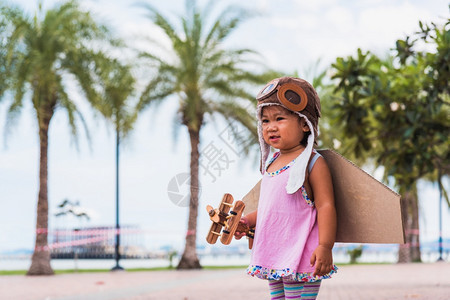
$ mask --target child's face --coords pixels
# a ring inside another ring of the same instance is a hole
[[[269,106],[263,107],[261,116],[263,137],[266,143],[274,148],[285,151],[294,150],[300,146],[301,148],[301,142],[306,132],[308,132],[309,128],[304,119],[280,106],[275,105],[273,106]]]

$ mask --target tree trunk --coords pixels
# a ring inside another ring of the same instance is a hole
[[[39,189],[37,208],[36,235],[35,247],[30,268],[27,273],[27,275],[52,275],[54,272],[50,264],[50,252],[48,248],[48,166],[48,131],[51,118],[53,114],[53,109],[49,113],[45,114],[43,118],[39,118],[39,114],[38,112],[39,123],[40,153]]]
[[[196,246],[198,207],[199,181],[199,150],[200,130],[196,130],[188,128],[189,132],[191,145],[190,170],[190,200],[189,211],[188,228],[186,236],[185,248],[177,269],[199,269],[201,267],[196,250]]]
[[[406,244],[400,245],[398,257],[398,263],[420,262],[421,260],[419,233],[418,199],[415,184],[413,187],[402,193],[402,212],[405,235]]]
[[[405,244],[400,244],[398,255],[398,263],[406,263],[411,262],[410,247],[410,241],[408,233],[409,233],[409,229],[411,226],[409,210],[411,206],[410,202],[411,200],[407,193],[402,193],[402,203],[401,207],[403,224],[405,233]]]
[[[410,241],[411,245],[410,252],[411,250],[411,258],[412,262],[421,262],[420,238],[419,225],[419,210],[418,197],[416,189],[416,186],[414,186],[414,193],[412,199],[412,205],[411,209],[412,219],[412,224]]]

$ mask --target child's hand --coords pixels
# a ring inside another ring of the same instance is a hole
[[[244,217],[242,217],[239,222],[238,226],[234,234],[235,239],[239,240],[244,236],[246,236],[246,233],[241,231],[240,232],[240,228],[248,228],[248,220]]]
[[[314,271],[313,276],[323,276],[327,274],[332,270],[333,266],[332,249],[329,248],[321,245],[319,245],[314,251],[312,255],[310,260],[311,266],[315,266],[315,270]]]

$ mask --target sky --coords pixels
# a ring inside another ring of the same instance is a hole
[[[237,1],[220,1],[217,12],[226,4],[237,4],[258,14],[238,28],[225,43],[226,48],[247,47],[258,51],[267,66],[290,73],[296,72],[307,79],[312,75],[310,71],[320,59],[319,67],[327,66],[339,56],[355,55],[357,47],[383,56],[395,45],[395,41],[418,30],[418,21],[442,23],[449,16],[448,2],[440,0],[422,1],[363,0],[357,1],[318,0],[314,1],[288,0],[277,1],[261,0]],[[122,225],[137,225],[142,230],[143,244],[151,250],[167,244],[182,249],[186,232],[188,211],[184,201],[189,186],[183,182],[189,170],[189,139],[185,128],[179,128],[179,134],[174,138],[173,122],[177,101],[170,97],[158,110],[147,110],[140,115],[134,131],[121,148],[120,220]],[[49,229],[115,225],[115,135],[111,127],[99,117],[94,115],[75,89],[71,89],[88,125],[91,138],[89,143],[81,129],[77,145],[71,136],[64,111],[57,111],[50,125],[49,142]],[[0,252],[23,248],[32,249],[34,245],[38,183],[39,150],[37,128],[32,107],[27,103],[14,127],[10,128],[8,137],[4,139],[7,100],[0,104],[0,204]],[[236,151],[234,141],[228,137],[228,128],[221,119],[210,120],[202,133],[200,151],[205,156],[213,151],[220,156],[223,168],[220,172],[210,167],[201,168],[201,183],[198,228],[198,242],[203,244],[210,224],[205,208],[207,204],[217,206],[224,193],[230,193],[237,199],[242,198],[260,178],[257,161]],[[104,0],[81,1],[82,7],[91,11],[94,16],[114,29],[128,44],[140,49],[152,49],[145,39],[150,37],[167,44],[163,35],[145,16],[144,10],[130,1]],[[439,195],[435,186],[420,182],[421,226],[422,240],[437,239]],[[65,199],[80,202],[80,206],[91,216],[90,221],[68,217],[56,217],[57,207]],[[184,12],[184,1],[178,0],[148,1],[166,15],[175,20]],[[7,3],[17,4],[32,15],[36,9],[38,1],[15,0]],[[444,205],[444,237],[450,237],[450,212]],[[44,8],[52,7],[57,1],[47,0],[43,2]],[[138,81],[141,87],[149,78],[142,76]]]

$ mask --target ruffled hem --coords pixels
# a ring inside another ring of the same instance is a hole
[[[284,269],[271,269],[256,265],[252,265],[247,268],[247,274],[253,276],[263,279],[272,280],[279,280],[282,278],[288,279],[293,281],[304,282],[314,282],[325,279],[331,278],[331,275],[336,274],[338,269],[334,264],[332,270],[327,274],[323,276],[313,276],[312,273],[306,272],[301,273],[297,273],[292,270],[288,268]]]

